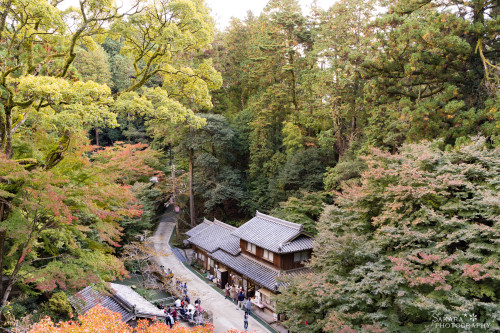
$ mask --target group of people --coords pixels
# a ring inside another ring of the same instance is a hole
[[[190,299],[188,295],[182,300],[179,298],[177,298],[173,306],[168,306],[165,310],[165,308],[161,302],[158,306],[160,309],[164,309],[166,315],[165,322],[172,328],[176,321],[178,321],[180,317],[186,320],[193,320],[195,313],[201,314],[204,311],[201,307],[201,302],[199,298],[195,300],[194,305],[190,304]]]
[[[190,304],[191,300],[188,294],[188,287],[186,282],[183,282],[176,278],[175,287],[177,298],[173,306],[168,306],[166,309],[162,302],[158,303],[158,307],[164,311],[166,315],[165,322],[172,328],[176,321],[178,321],[180,317],[187,320],[192,319],[195,312],[201,313],[203,311],[201,308],[201,302],[199,298],[195,301],[194,305]],[[169,284],[173,287],[173,271],[169,268],[166,269],[164,265],[160,265],[161,271],[166,274],[169,280]]]
[[[248,327],[248,317],[251,312],[252,303],[249,297],[245,303],[245,294],[243,289],[233,286],[226,284],[224,291],[225,299],[229,298],[230,299],[237,304],[237,309],[241,309],[245,311],[244,316],[244,329],[246,330]]]
[[[195,300],[194,305],[190,304],[191,300],[188,295],[188,288],[187,283],[176,279],[175,288],[179,295],[185,295],[181,301],[181,297],[177,297],[173,307],[169,305],[166,309],[161,302],[158,306],[160,309],[164,309],[166,315],[165,322],[172,328],[176,321],[178,321],[180,317],[187,320],[193,320],[195,312],[202,313],[201,302],[199,298]],[[252,303],[249,297],[245,303],[245,294],[243,289],[226,284],[224,292],[226,299],[230,298],[233,302],[237,303],[237,309],[244,310],[244,330],[248,329],[248,318],[251,312]],[[173,274],[172,270],[161,265],[160,267],[163,273],[166,273],[169,279],[172,280]]]
[[[250,298],[249,297],[245,303],[245,294],[243,290],[243,289],[226,284],[224,291],[225,299],[230,298],[233,302],[237,303],[238,309],[246,310],[244,311],[249,314],[251,310],[252,303]]]
[[[182,283],[182,281],[178,280],[176,280],[176,289],[181,295],[183,292],[184,296],[187,296],[188,290],[187,284],[186,282]]]
[[[172,269],[168,268],[166,270],[164,265],[160,265],[160,267],[163,273],[165,273],[167,276],[167,278],[171,279],[173,275]]]

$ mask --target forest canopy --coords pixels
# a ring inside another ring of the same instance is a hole
[[[353,331],[431,331],[433,316],[474,315],[475,321],[499,329],[499,223],[500,68],[499,53],[500,9],[498,1],[338,0],[325,9],[313,4],[307,14],[296,0],[270,0],[260,14],[232,20],[227,28],[219,32],[204,0],[137,0],[124,9],[107,0],[80,0],[78,6],[66,8],[60,1],[7,0],[0,2],[0,281],[0,308],[2,324],[29,315],[37,304],[44,304],[37,319],[48,313],[54,322],[63,318],[51,310],[48,301],[92,283],[100,284],[128,274],[120,256],[123,246],[152,230],[166,203],[179,207],[180,230],[191,228],[205,217],[218,219],[237,226],[258,210],[299,224],[317,238],[307,279],[293,278],[277,299],[279,311],[287,315],[285,324],[294,332]]]

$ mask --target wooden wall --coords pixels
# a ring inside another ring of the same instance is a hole
[[[294,262],[294,253],[289,253],[281,255],[281,261],[280,266],[282,270],[288,270],[296,268],[304,267],[304,264],[301,262]],[[309,258],[311,255],[311,251],[309,251]]]
[[[192,245],[192,247],[195,253],[200,253],[204,255],[205,259],[202,261],[201,259],[197,259],[198,262],[202,265],[204,269],[208,269],[208,254],[203,250],[199,248],[194,245]]]
[[[273,262],[270,261],[263,258],[263,255],[264,249],[260,247],[256,246],[256,254],[247,251],[246,248],[247,242],[244,240],[240,239],[240,247],[242,251],[242,253],[247,255],[262,263],[275,267],[276,269],[280,269],[280,267],[282,260],[280,255],[276,253],[274,253],[273,258]],[[293,262],[293,258],[292,256],[292,260]]]
[[[256,255],[246,250],[247,241],[240,239],[240,246],[242,253],[247,255],[253,258],[258,261],[266,264],[271,265],[278,269],[284,270],[288,270],[303,267],[304,265],[300,262],[294,262],[294,253],[280,254],[274,253],[274,260],[275,261],[271,262],[263,258],[263,253],[264,249],[257,246],[256,249]],[[309,251],[309,256],[311,256],[311,251]]]

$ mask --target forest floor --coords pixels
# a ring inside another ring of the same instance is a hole
[[[157,257],[156,260],[159,265],[164,265],[166,269],[170,268],[173,272],[174,276],[174,280],[178,279],[187,283],[188,290],[188,294],[192,302],[200,297],[202,308],[213,312],[213,323],[215,327],[215,333],[225,332],[231,328],[243,331],[243,326],[244,310],[237,309],[236,305],[214,290],[204,281],[184,266],[184,264],[173,254],[169,244],[169,240],[174,229],[175,224],[172,214],[167,212],[162,217],[157,229],[152,237],[152,241],[156,250],[170,255]],[[248,332],[253,332],[270,332],[253,318],[250,316]]]

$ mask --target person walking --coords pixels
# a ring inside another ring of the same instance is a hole
[[[176,320],[177,322],[177,312],[175,308],[174,308],[171,314],[171,315],[174,320],[174,324]]]
[[[249,297],[246,303],[246,313],[249,314],[250,314],[251,310],[252,303],[250,298]]]
[[[190,299],[188,295],[186,295],[185,300],[184,298],[185,303],[190,304]]]
[[[244,329],[247,330],[248,328],[248,313],[245,312],[244,315]]]
[[[229,287],[227,284],[224,290],[225,299],[226,299],[231,296],[230,295]]]
[[[244,302],[244,294],[240,291],[237,297],[238,301],[238,306],[237,304],[238,308],[239,308],[243,310]]]
[[[170,326],[171,329],[173,327],[175,322],[174,323],[174,318],[169,314],[168,313],[165,319],[165,323]]]

